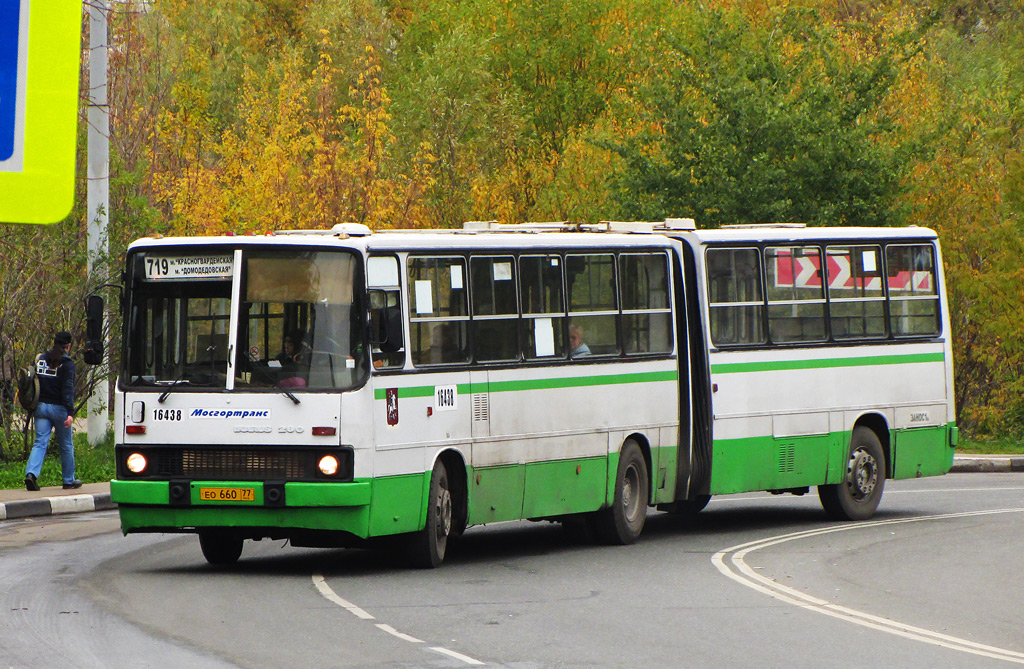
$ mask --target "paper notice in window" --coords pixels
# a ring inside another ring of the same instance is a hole
[[[876,258],[874,250],[862,251],[862,262],[863,268],[866,273],[872,273],[877,271]]]
[[[508,281],[512,279],[512,267],[511,263],[499,262],[501,263],[495,263],[493,267],[494,279],[496,281]]]
[[[536,357],[555,356],[554,331],[551,317],[534,319],[534,336],[536,352]]]
[[[454,290],[463,289],[463,280],[462,265],[452,265],[450,269],[451,277],[451,288]]]
[[[432,285],[430,280],[417,280],[414,284],[416,312],[418,314],[433,314],[432,297]]]

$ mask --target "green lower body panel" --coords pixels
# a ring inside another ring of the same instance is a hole
[[[665,446],[652,449],[651,494],[651,502],[656,504],[661,503],[667,503],[675,501],[675,497],[679,450],[678,446]]]
[[[286,508],[245,507],[226,509],[209,506],[203,507],[183,507],[119,505],[122,530],[125,534],[146,531],[162,531],[199,530],[205,527],[267,528],[269,537],[269,530],[308,530],[342,532],[360,538],[368,537],[369,512],[367,507],[326,508],[322,507]]]
[[[836,450],[837,440],[827,434],[823,435],[782,438],[775,438],[770,436],[727,440],[715,440],[712,464],[712,475],[710,491],[712,495],[762,490],[777,490],[821,484],[825,482],[831,451]]]
[[[770,436],[723,440],[715,440],[710,491],[712,495],[767,490],[780,490],[840,482],[845,473],[852,433],[839,431],[821,435],[781,438]],[[888,468],[894,479],[939,475],[949,472],[953,458],[953,440],[956,428],[951,426],[937,426],[892,431],[882,442],[890,460]]]
[[[430,472],[416,474],[378,478],[373,480],[372,503],[370,509],[370,536],[381,536],[416,531],[423,527],[425,515],[424,502],[429,491]]]
[[[522,518],[536,518],[560,516],[597,510],[606,504],[609,476],[609,459],[605,457],[594,457],[533,463],[526,465],[507,465],[469,469],[469,493],[468,524],[482,524]]]
[[[538,463],[526,466],[523,502],[523,517],[532,518],[564,515],[592,511],[601,507],[606,494],[608,475],[608,459],[603,457]]]
[[[468,524],[484,524],[522,518],[526,467],[522,465],[505,465],[477,469],[469,468]]]
[[[916,428],[893,431],[893,438],[895,443],[893,469],[894,473],[893,478],[912,478],[945,474],[952,466],[954,451],[953,445],[955,440],[954,436],[956,428],[951,426],[938,426],[940,427]]]
[[[618,462],[618,453],[607,456],[542,462],[523,465],[506,465],[469,469],[468,524],[482,524],[524,518],[546,518],[594,511],[613,504]],[[664,447],[651,453],[651,503],[674,501],[677,447]]]

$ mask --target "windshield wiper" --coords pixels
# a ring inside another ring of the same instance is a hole
[[[173,382],[168,387],[158,398],[158,403],[164,403],[164,402],[173,389],[179,385],[190,385],[191,381],[183,378],[187,372],[183,371],[181,375]]]
[[[166,391],[162,393],[158,399],[158,403],[163,403],[175,387],[186,384],[191,385],[192,380],[184,380],[188,370],[187,363],[183,368],[181,375],[168,387]],[[209,355],[211,369],[210,384],[216,376],[214,354],[217,349],[217,345],[210,345],[205,350]]]
[[[289,398],[293,403],[297,405],[301,403],[299,399],[292,393],[286,388],[280,385],[279,381],[274,381],[274,387]]]
[[[280,380],[276,378],[276,374],[272,373],[269,368],[263,367],[259,360],[249,357],[249,371],[254,375],[254,379],[265,384],[272,382],[274,388],[289,398],[293,403],[297,405],[301,403],[299,399],[285,387],[280,384]]]

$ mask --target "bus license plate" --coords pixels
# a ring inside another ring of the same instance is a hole
[[[251,502],[255,501],[255,488],[211,488],[201,487],[199,490],[199,500],[208,501],[233,502]]]

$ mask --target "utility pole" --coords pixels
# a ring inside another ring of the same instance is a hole
[[[109,170],[109,113],[107,89],[108,47],[108,0],[86,0],[90,31],[89,72],[87,201],[88,212],[87,243],[89,284],[106,283],[106,276],[100,277],[104,281],[97,281],[96,272],[104,271],[108,250]],[[108,406],[109,386],[107,378],[108,365],[105,361],[94,369],[101,379],[96,385],[87,403],[88,441],[93,446],[102,441],[110,427]],[[104,315],[101,331],[106,339],[106,316]]]

